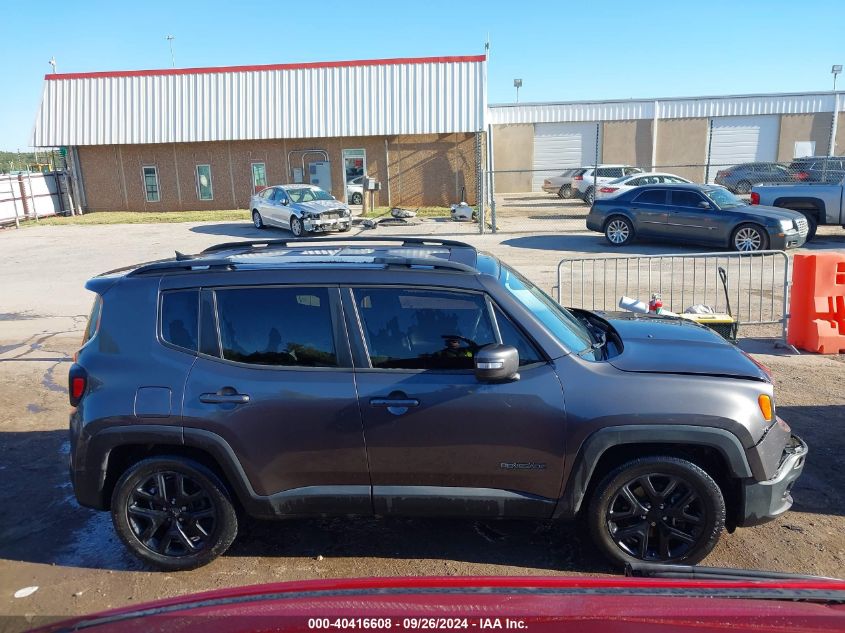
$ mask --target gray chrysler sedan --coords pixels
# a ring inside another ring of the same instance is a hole
[[[350,209],[346,204],[336,199],[329,193],[315,186],[303,184],[291,184],[267,187],[251,197],[250,202],[253,224],[260,229],[266,226],[273,226],[289,229],[297,238],[309,232],[320,232],[333,230],[350,231],[352,218]]]
[[[79,504],[110,512],[117,533],[134,555],[159,568],[177,570],[205,565],[232,545],[243,515],[279,519],[312,516],[429,516],[573,520],[580,516],[599,549],[614,562],[696,563],[712,550],[724,529],[756,525],[786,512],[792,505],[791,491],[804,466],[808,448],[779,417],[769,370],[709,329],[681,319],[564,309],[511,267],[463,242],[382,237],[367,239],[277,240],[220,244],[200,253],[104,273],[86,284],[97,295],[82,346],[70,371],[70,475]]]
[[[615,197],[599,198],[593,205],[586,219],[587,229],[603,233],[612,246],[626,246],[636,238],[668,240],[731,248],[738,251],[779,250],[803,246],[807,238],[808,224],[805,216],[800,213],[781,208],[751,205],[719,186],[687,184],[658,184],[638,187]]]

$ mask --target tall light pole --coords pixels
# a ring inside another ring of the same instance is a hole
[[[55,74],[57,65],[56,60],[54,56],[52,56],[48,63],[51,65],[52,69],[52,73]]]
[[[842,71],[843,67],[840,63],[832,66],[831,72],[833,75],[833,91],[836,92],[836,81],[837,77]]]
[[[513,84],[516,89],[516,103],[519,103],[519,88],[522,87],[522,79],[514,79]]]
[[[167,35],[166,38],[169,44],[170,51],[171,57],[172,67],[175,68],[175,58],[173,50],[173,46],[172,42],[175,38],[175,36],[171,35]]]

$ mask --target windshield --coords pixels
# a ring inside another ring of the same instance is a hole
[[[535,285],[502,263],[499,281],[513,296],[520,303],[533,313],[550,332],[560,340],[572,351],[578,353],[591,348],[593,342],[592,337],[584,324]],[[594,354],[590,354],[594,360],[599,357]]]
[[[725,189],[722,188],[706,189],[704,192],[720,209],[727,209],[745,206],[746,204],[743,200],[739,198]]]
[[[333,200],[334,198],[330,194],[323,190],[315,187],[298,187],[294,188],[286,188],[285,190],[293,203],[302,203],[311,202],[317,200]]]

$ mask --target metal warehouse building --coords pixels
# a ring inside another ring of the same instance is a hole
[[[489,106],[488,121],[493,127],[493,153],[496,171],[495,185],[496,193],[538,191],[544,178],[559,173],[563,168],[602,163],[620,163],[674,172],[698,182],[713,181],[719,168],[746,162],[787,162],[797,156],[845,154],[845,98],[839,93],[775,94],[587,102],[508,104]]]
[[[363,61],[47,75],[33,134],[33,147],[66,147],[79,202],[88,210],[160,210],[244,208],[253,192],[267,184],[311,181],[344,200],[347,182],[365,173],[382,183],[378,203],[409,206],[446,205],[456,200],[465,185],[469,202],[475,202],[477,164],[482,157],[486,99],[486,56],[369,60]]]

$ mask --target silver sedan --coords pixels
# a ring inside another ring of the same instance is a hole
[[[351,210],[346,204],[336,199],[327,192],[315,186],[304,184],[289,184],[269,187],[253,195],[250,200],[253,224],[259,229],[272,226],[288,229],[298,238],[308,232],[322,232],[336,230],[349,232],[352,222]]]

